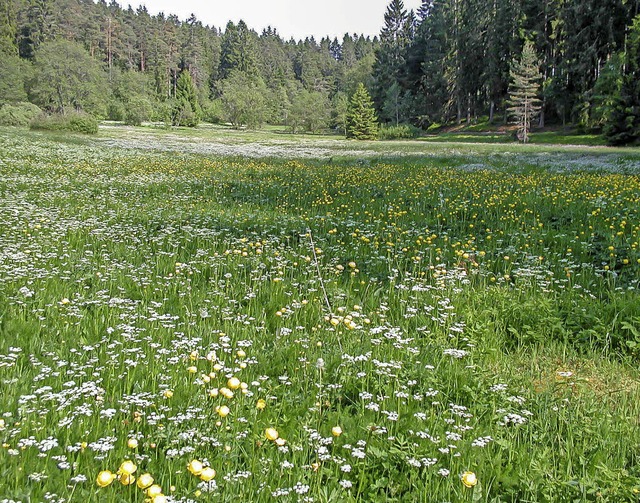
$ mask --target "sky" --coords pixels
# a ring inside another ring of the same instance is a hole
[[[143,0],[118,0],[125,8],[130,4],[134,9],[144,4],[152,15],[163,11],[166,15],[175,14],[182,20],[187,19],[192,12],[204,24],[224,29],[229,20],[237,23],[241,18],[250,27],[259,33],[268,26],[275,27],[283,38],[303,39],[312,35],[318,40],[325,36],[342,38],[346,32],[373,36],[378,35],[384,22],[384,13],[390,0],[200,0]],[[417,10],[422,0],[404,0],[405,8]]]

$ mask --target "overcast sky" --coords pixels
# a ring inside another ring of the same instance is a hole
[[[126,8],[129,4],[136,8],[140,5],[145,5],[151,14],[162,12],[166,14],[175,14],[182,20],[187,19],[192,12],[204,24],[224,28],[229,20],[236,22],[242,19],[259,33],[269,25],[276,28],[282,37],[301,39],[311,35],[319,39],[327,35],[340,38],[347,32],[369,35],[378,35],[383,24],[383,15],[390,0],[207,0],[152,0],[138,1],[117,0]],[[421,4],[422,0],[404,0],[406,9],[417,9]]]

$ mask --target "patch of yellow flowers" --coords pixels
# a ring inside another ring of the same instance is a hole
[[[106,470],[101,471],[96,478],[96,483],[99,487],[104,488],[112,484],[116,479],[124,486],[130,486],[135,483],[139,489],[143,490],[151,503],[166,503],[168,498],[163,494],[161,486],[154,484],[154,479],[151,474],[145,473],[136,478],[134,474],[137,470],[137,467],[133,461],[129,460],[125,460],[120,466],[116,473]]]

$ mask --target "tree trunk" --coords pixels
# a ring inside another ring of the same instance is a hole
[[[491,100],[490,104],[489,119],[489,123],[493,123],[495,110],[495,101],[493,100]]]

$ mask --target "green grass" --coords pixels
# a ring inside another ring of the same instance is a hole
[[[357,143],[322,137],[285,137],[273,131],[241,133],[213,127],[194,131],[104,127],[95,139],[0,128],[0,419],[0,500],[145,502],[144,490],[117,481],[102,489],[95,481],[101,471],[117,472],[126,459],[136,463],[135,477],[148,472],[171,501],[328,501],[637,502],[640,485],[639,381],[640,331],[640,157],[637,150],[551,146],[429,144],[423,141]],[[206,483],[187,469],[194,459],[216,470],[215,482]],[[479,484],[468,489],[460,477],[473,471]],[[264,435],[267,428],[276,428],[282,446]]]

